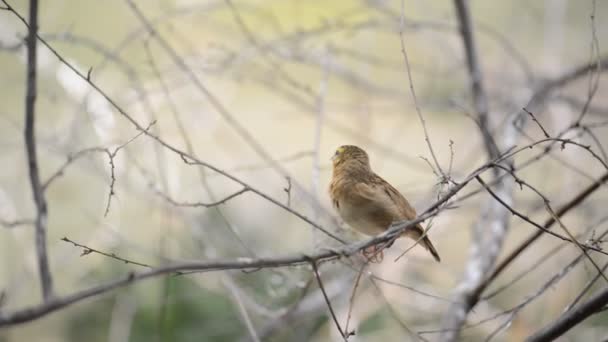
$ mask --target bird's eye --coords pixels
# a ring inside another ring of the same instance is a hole
[[[338,149],[338,151],[337,149],[331,159],[333,161],[335,161],[337,157],[338,157],[340,153],[340,149]]]

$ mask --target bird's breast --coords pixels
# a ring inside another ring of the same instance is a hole
[[[373,208],[369,208],[361,205],[354,205],[348,201],[340,201],[339,205],[336,209],[339,213],[342,219],[352,228],[363,234],[370,235],[375,235],[384,231],[386,227],[379,223],[378,219],[374,216]]]
[[[376,235],[386,230],[386,229],[394,219],[392,213],[381,203],[363,197],[347,185],[340,189],[335,197],[332,198],[334,207],[344,221],[352,228],[363,234],[370,235]]]

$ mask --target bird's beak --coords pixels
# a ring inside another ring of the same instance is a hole
[[[334,155],[330,158],[333,163],[336,159],[337,159],[338,155],[337,151],[335,154],[334,152]]]

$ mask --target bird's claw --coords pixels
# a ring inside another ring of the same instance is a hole
[[[339,257],[345,257],[347,256],[346,252],[342,249],[331,247],[321,247],[320,250],[324,252],[327,252],[332,253],[338,256]]]

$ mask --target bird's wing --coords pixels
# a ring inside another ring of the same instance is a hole
[[[414,219],[417,215],[415,210],[403,195],[389,183],[380,177],[376,175],[376,176],[372,185],[376,188],[376,192],[380,192],[390,200],[396,208],[397,212],[399,213],[397,218],[401,220],[407,219],[408,220]]]
[[[400,192],[383,179],[376,175],[372,182],[362,183],[357,183],[357,188],[362,197],[367,198],[370,202],[381,203],[386,213],[390,212],[392,216],[392,221],[403,220],[411,220],[417,217],[415,210]],[[404,233],[404,235],[418,241],[424,234],[424,230],[420,224],[418,224]],[[440,258],[435,248],[427,235],[420,242],[420,244],[432,254],[436,261],[440,261]]]
[[[374,229],[374,233],[381,232],[388,228],[392,222],[398,219],[399,212],[394,204],[386,194],[372,184],[365,182],[359,182],[352,185],[349,190],[346,201],[349,203],[351,210],[350,214],[360,222],[351,224],[355,229],[363,230]]]
[[[386,212],[386,215],[391,215],[391,222],[400,219],[401,213],[398,204],[386,190],[386,189],[378,184],[369,182],[361,182],[354,185],[355,191],[352,192],[358,197],[360,202],[365,202],[369,205],[373,204],[374,207],[381,208]]]

